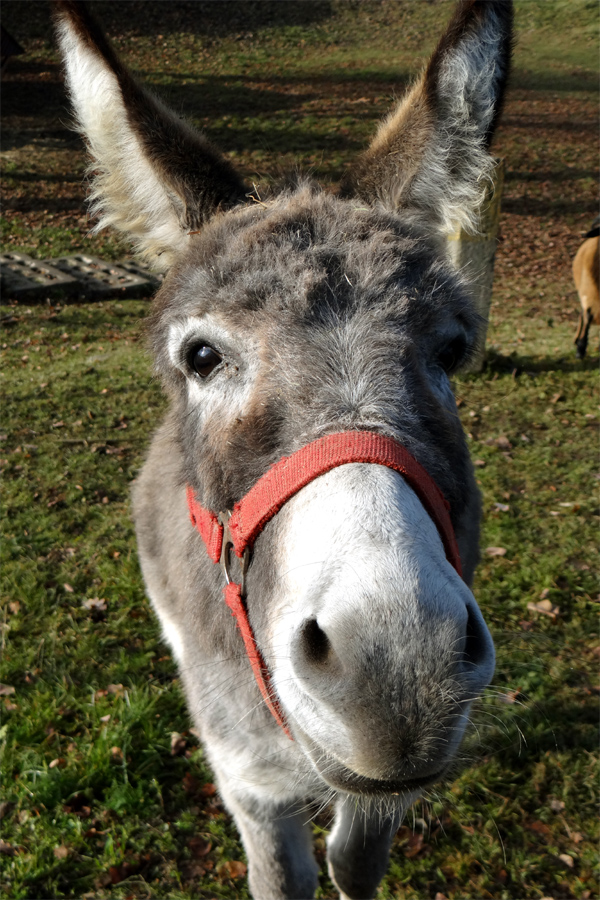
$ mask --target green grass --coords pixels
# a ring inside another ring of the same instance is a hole
[[[484,499],[483,553],[474,591],[495,636],[498,660],[494,684],[481,702],[455,778],[418,803],[396,839],[379,900],[421,900],[441,894],[449,900],[530,900],[598,897],[597,844],[598,549],[598,430],[597,330],[586,362],[575,360],[572,343],[577,306],[569,262],[597,206],[597,17],[595,4],[557,0],[517,2],[519,32],[513,81],[496,147],[507,166],[502,232],[488,340],[488,366],[481,374],[458,377],[456,391]],[[3,307],[0,450],[3,472],[1,682],[15,690],[2,696],[2,891],[10,898],[246,898],[241,862],[245,859],[235,828],[218,799],[188,718],[177,675],[143,591],[129,509],[129,490],[165,406],[142,338],[147,302],[117,300],[103,303]],[[227,23],[209,7],[197,28],[177,23],[181,4],[148,6],[148,34],[120,12],[121,4],[96,4],[134,65],[225,149],[252,181],[297,164],[328,180],[338,177],[434,42],[451,7],[440,3],[343,3],[273,6],[231,4]],[[4,3],[3,22],[31,51],[8,69],[5,94],[3,246],[44,258],[84,250],[114,258],[124,252],[112,236],[89,236],[80,183],[86,166],[81,146],[64,128],[66,115],[43,4],[31,4],[25,25],[19,3]],[[315,823],[316,856],[323,864],[327,818]],[[555,619],[527,606],[546,601],[559,608]],[[319,897],[336,896],[323,873]],[[487,547],[502,547],[505,555],[490,556]]]

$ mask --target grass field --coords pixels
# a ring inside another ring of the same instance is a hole
[[[381,900],[584,899],[599,897],[597,816],[598,584],[598,333],[593,333],[587,360],[577,361],[572,343],[578,307],[569,264],[598,207],[598,5],[586,0],[518,0],[515,69],[494,152],[506,158],[506,182],[486,370],[456,379],[456,392],[484,497],[483,553],[474,592],[496,639],[498,659],[495,681],[480,704],[456,780],[440,786],[417,806],[395,838],[389,872],[378,893]],[[3,306],[0,457],[3,470],[1,740],[3,777],[0,890],[9,898],[247,898],[244,854],[231,821],[220,803],[186,712],[175,669],[144,595],[129,515],[129,490],[165,406],[143,340],[147,301]],[[143,2],[93,4],[118,47],[137,70],[224,149],[257,185],[287,166],[307,168],[327,183],[337,179],[434,44],[452,5],[442,2],[228,3],[226,18],[219,3]],[[112,235],[89,236],[84,204],[85,157],[79,139],[67,130],[68,113],[49,30],[47,5],[7,1],[2,22],[29,52],[11,63],[3,80],[3,246],[43,258],[84,250],[112,258],[125,254]],[[323,863],[327,815],[314,822],[317,856]],[[318,897],[337,896],[323,869]]]

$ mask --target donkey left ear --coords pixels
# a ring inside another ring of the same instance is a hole
[[[510,63],[513,13],[512,0],[461,0],[425,71],[381,126],[372,143],[342,183],[341,192],[343,196],[358,196],[369,202],[379,200],[391,209],[406,208],[422,213],[442,232],[454,230],[458,225],[473,231],[485,188],[484,181],[490,176],[494,163],[488,151],[501,108]]]
[[[175,256],[186,247],[189,232],[198,230],[217,209],[230,207],[245,200],[248,189],[228,161],[203,137],[140,85],[120,61],[84,4],[73,0],[54,0],[54,15],[60,46],[65,63],[68,86],[79,126],[87,141],[93,160],[92,211],[101,217],[96,229],[111,226],[127,235],[139,251],[159,268],[167,269]]]

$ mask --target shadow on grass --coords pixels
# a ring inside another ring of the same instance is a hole
[[[227,4],[200,0],[171,0],[167,3],[158,3],[153,0],[133,0],[123,5],[110,0],[98,0],[89,6],[109,34],[116,33],[127,35],[150,35],[186,32],[217,37],[253,32],[275,27],[305,26],[326,21],[333,13],[332,4],[327,0],[296,0],[292,3],[284,3],[279,0],[261,0],[255,3],[244,0],[228,0]],[[25,16],[23,0],[3,0],[3,24],[13,36],[22,43],[25,39],[47,38],[51,31],[50,4],[42,3],[28,4]]]
[[[574,348],[572,358],[567,358],[563,356],[551,357],[533,357],[517,354],[506,356],[493,351],[488,351],[484,374],[493,375],[509,375],[516,377],[525,373],[562,372],[569,373],[578,372],[597,371],[599,359],[597,355],[591,354],[581,360],[576,357]]]

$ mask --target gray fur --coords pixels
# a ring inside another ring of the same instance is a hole
[[[480,326],[468,292],[444,261],[437,242],[440,221],[448,220],[448,196],[467,220],[474,215],[508,65],[510,2],[462,2],[418,89],[413,89],[400,117],[393,117],[335,196],[302,179],[258,203],[247,203],[242,181],[220,155],[136,86],[90,19],[72,2],[58,3],[58,24],[74,104],[101,173],[93,194],[106,223],[125,229],[140,248],[169,269],[148,323],[157,368],[171,402],[133,491],[140,558],[147,589],[176,657],[192,716],[199,729],[223,799],[238,824],[248,856],[250,888],[257,900],[313,896],[318,871],[312,854],[307,804],[334,804],[336,819],[329,843],[329,869],[344,898],[373,896],[386,867],[389,845],[401,817],[422,788],[448,771],[465,728],[471,703],[491,678],[494,657],[491,639],[469,588],[478,558],[480,500],[447,373],[449,352],[467,358]],[[428,471],[448,499],[464,569],[464,583],[446,560],[435,527],[402,477],[378,465],[342,466],[305,487],[270,521],[257,540],[247,580],[249,617],[295,740],[290,742],[262,703],[237,628],[222,598],[222,575],[189,522],[184,487],[191,484],[200,503],[214,511],[231,508],[274,462],[324,434],[353,429],[374,431],[399,439]],[[215,348],[223,362],[203,381],[191,369],[190,351],[204,343]],[[156,147],[174,128],[180,153],[172,166]],[[119,140],[111,141],[95,123],[104,118]],[[404,144],[408,122],[417,139]],[[456,145],[449,137],[461,119]],[[452,155],[469,157],[452,165]]]

